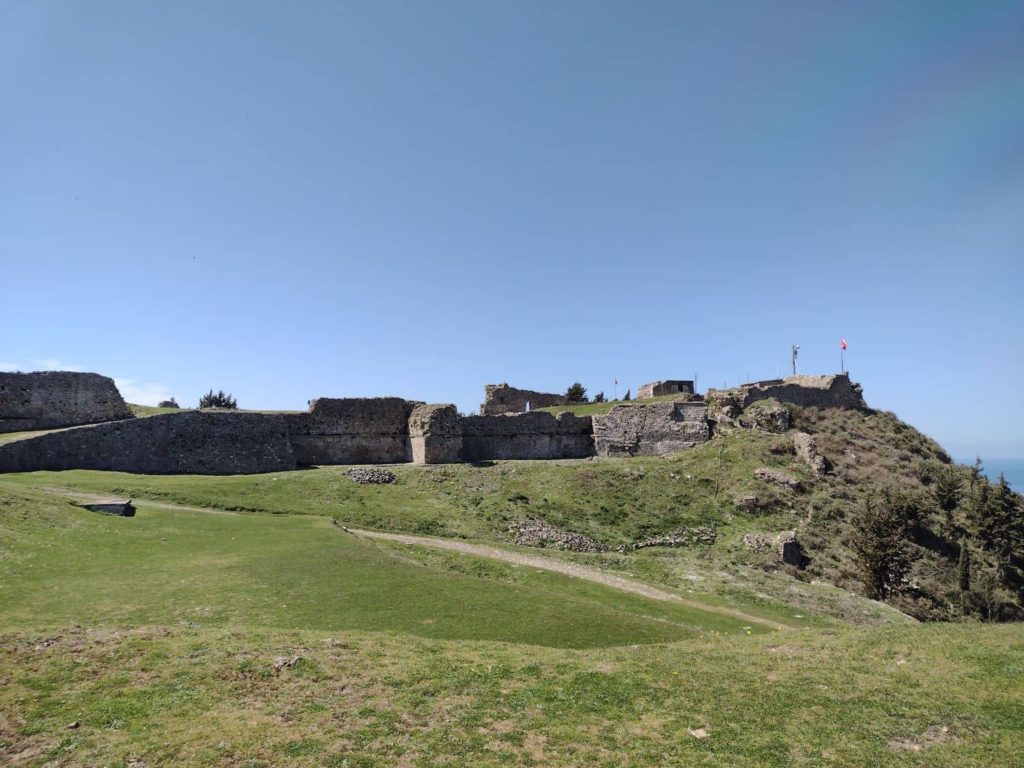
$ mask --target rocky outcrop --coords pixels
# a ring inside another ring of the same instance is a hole
[[[454,405],[448,404],[439,405],[417,405],[411,413],[408,424],[413,462],[419,464],[433,464],[457,462],[461,460],[463,444],[461,419]]]
[[[790,530],[773,534],[767,533],[756,533],[746,534],[743,538],[743,544],[749,549],[759,552],[773,551],[777,556],[779,560],[788,565],[799,566],[803,564],[804,557],[801,546],[795,531]]]
[[[754,471],[754,476],[758,479],[773,483],[788,489],[796,491],[801,490],[801,484],[800,480],[780,471],[767,468],[759,468]]]
[[[815,438],[809,434],[804,432],[796,432],[793,437],[794,446],[797,456],[807,463],[818,477],[823,477],[829,470],[829,465],[826,459],[818,453]]]
[[[701,445],[710,439],[710,428],[707,417],[707,406],[700,402],[658,402],[647,404],[617,405],[606,414],[593,416],[594,444],[598,456],[611,456],[664,455]]]
[[[738,420],[739,425],[744,428],[760,430],[775,433],[782,433],[788,431],[791,425],[791,416],[789,410],[778,400],[773,397],[754,403],[743,411]]]
[[[119,420],[132,419],[133,415],[123,399],[112,379],[95,373],[58,371],[27,373],[0,373],[0,433],[49,429]]]
[[[130,500],[118,499],[106,499],[80,503],[76,505],[82,508],[102,514],[125,517],[133,517],[136,513],[136,509]]]

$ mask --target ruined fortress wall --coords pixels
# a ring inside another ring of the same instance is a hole
[[[285,415],[287,429],[298,465],[396,463],[407,462],[413,458],[409,434],[409,418],[417,403],[394,397],[378,398],[321,398],[312,402],[308,413]]]
[[[594,449],[591,417],[578,417],[570,413],[555,415],[546,411],[494,416],[470,416],[462,418],[462,460],[473,461],[500,459],[546,459],[581,458],[594,455]]]
[[[660,402],[643,405],[627,405],[615,406],[606,414],[593,416],[594,445],[598,456],[664,455],[700,445],[710,439],[710,428],[707,416],[707,405],[700,402]]]
[[[510,413],[521,413],[526,411],[526,404],[530,403],[530,410],[547,407],[563,405],[567,402],[563,395],[519,389],[506,384],[485,385],[485,400],[480,409],[480,415],[500,415]]]
[[[29,373],[0,373],[0,433],[46,429],[126,419],[134,417],[111,379],[94,373],[49,371]]]
[[[740,406],[745,408],[755,401],[774,398],[782,402],[804,407],[857,409],[866,407],[860,386],[851,382],[848,374],[819,376],[801,375],[787,377],[781,381],[762,382],[743,386],[738,389],[738,398]],[[714,393],[718,394],[720,390],[710,390],[709,397]],[[724,390],[723,392],[733,392],[737,390]]]
[[[461,419],[454,405],[448,404],[427,405],[415,405],[408,422],[412,457],[413,463],[422,464],[451,463],[460,461],[463,448],[462,429]]]
[[[247,413],[185,411],[177,413],[78,427],[0,445],[0,473],[45,470],[90,469],[152,474],[248,474],[296,469],[296,461],[289,441],[284,417],[280,415]]]

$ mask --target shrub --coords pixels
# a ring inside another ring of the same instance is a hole
[[[180,406],[173,397],[168,400],[163,400],[158,403],[158,407],[163,408],[179,408]]]
[[[199,404],[199,409],[208,408],[237,409],[237,400],[227,393],[220,389],[216,394],[212,389],[209,392],[201,397]]]
[[[574,382],[567,390],[565,396],[566,400],[570,403],[585,403],[589,401],[586,393],[586,389],[580,382]]]
[[[598,393],[594,396],[593,401],[595,403],[602,403],[607,402],[603,391]]]
[[[854,521],[854,529],[850,544],[868,597],[881,600],[891,596],[897,592],[911,565],[911,557],[906,543],[909,527],[906,514],[897,504],[879,504],[867,499],[863,511]]]

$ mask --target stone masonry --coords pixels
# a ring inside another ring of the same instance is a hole
[[[521,413],[526,411],[528,402],[531,410],[547,407],[563,405],[567,402],[563,395],[519,389],[505,383],[485,385],[485,401],[480,408],[480,415],[485,416],[512,413]]]
[[[669,395],[694,395],[694,382],[691,380],[662,380],[642,385],[637,392],[637,399],[645,399]]]
[[[111,378],[94,373],[59,371],[28,373],[0,373],[0,433],[49,429],[134,418]]]
[[[467,461],[498,459],[548,459],[581,458],[594,455],[593,430],[590,416],[578,417],[571,413],[553,414],[546,411],[494,416],[467,416],[462,419],[463,459]]]
[[[600,456],[663,455],[699,445],[710,440],[710,428],[707,416],[707,405],[700,402],[658,402],[644,405],[621,405],[613,407],[607,414],[593,416],[595,451]]]
[[[461,460],[463,449],[463,435],[460,417],[454,405],[449,404],[431,405],[422,404],[414,407],[409,420],[409,429],[412,462],[419,464],[453,463]]]
[[[296,469],[297,465],[288,434],[284,416],[271,414],[199,411],[184,412],[84,426],[46,434],[0,446],[0,473],[45,470],[89,469],[152,474],[247,474]]]
[[[89,397],[70,386],[67,397],[48,407],[46,398],[29,396],[20,388],[6,390],[5,413],[22,428],[29,415],[33,426],[65,423],[72,413],[117,416],[117,420],[69,428],[0,445],[0,473],[78,468],[159,474],[245,474],[295,469],[302,466],[340,464],[438,463],[514,459],[569,459],[603,456],[662,455],[698,446],[711,438],[710,408],[735,407],[772,398],[791,403],[827,407],[862,407],[860,388],[845,376],[793,377],[780,382],[760,383],[718,393],[707,404],[681,392],[679,400],[617,405],[605,414],[587,416],[541,411],[460,417],[453,405],[420,403],[399,398],[323,398],[312,402],[307,413],[272,414],[229,411],[185,411],[144,418],[129,418],[112,380],[93,374],[74,374],[66,381],[91,382]],[[20,385],[27,380],[7,377],[3,381]],[[77,407],[82,403],[97,403],[91,410]],[[33,412],[24,405],[31,402],[40,403]],[[60,392],[59,386],[47,387],[48,393]],[[23,393],[11,400],[10,392]],[[508,399],[501,406],[513,407]]]
[[[411,461],[412,455],[409,434],[409,418],[418,403],[395,397],[376,398],[322,398],[312,401],[308,413],[285,415],[287,429],[297,462],[301,465],[395,463]]]

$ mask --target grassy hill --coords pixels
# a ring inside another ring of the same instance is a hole
[[[0,476],[0,755],[11,765],[437,765],[968,765],[1010,765],[1024,762],[1024,635],[1020,624],[916,623],[907,616],[961,620],[963,599],[957,585],[957,548],[972,535],[969,468],[952,466],[939,446],[886,412],[792,410],[794,426],[814,434],[832,469],[821,479],[794,455],[791,435],[738,429],[674,457],[393,467],[394,485],[358,485],[340,467],[236,477],[147,476],[81,471]],[[891,606],[865,598],[851,542],[865,503],[895,491],[914,501],[913,568]],[[687,604],[655,600],[545,570],[421,546],[352,536],[344,527],[430,535],[477,542],[621,575],[687,599]],[[509,526],[531,519],[588,537],[608,551],[587,553],[517,548]],[[801,570],[743,546],[744,534],[796,529],[809,560]],[[109,494],[137,499],[136,518],[103,517],[68,503],[74,495]],[[675,548],[614,549],[669,532],[701,531],[700,542]],[[955,473],[963,491],[952,510],[942,510],[937,490],[944,473]],[[783,471],[802,481],[797,491],[755,479],[759,466]],[[978,575],[995,567],[985,551],[973,544]],[[755,509],[736,506],[745,494],[759,497]],[[997,597],[1010,606],[1019,598],[1004,587]]]

